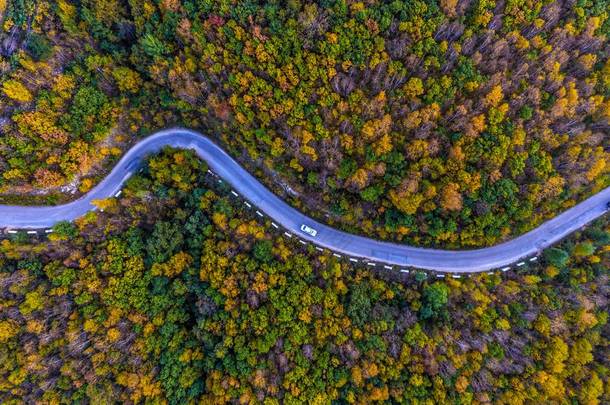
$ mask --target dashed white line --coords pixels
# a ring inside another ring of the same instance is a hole
[[[387,269],[391,270],[393,267],[388,265],[384,265],[384,268]]]
[[[341,258],[342,256],[336,253],[333,253],[333,257],[334,256],[338,258]]]
[[[292,235],[290,233],[286,232],[283,233],[287,236],[287,237],[292,238]]]
[[[407,273],[409,273],[409,270],[405,269],[401,269],[400,272]]]
[[[487,272],[488,275],[492,275],[495,273],[491,272]]]
[[[48,229],[44,231],[46,232],[44,233],[53,233],[53,229]]]
[[[263,214],[258,210],[257,209],[256,213],[258,216],[263,217]]]
[[[538,257],[536,256],[529,259],[530,262],[534,262],[538,260]]]
[[[27,234],[35,234],[38,232],[34,231],[27,231]]]
[[[376,266],[376,263],[372,262],[367,262],[367,265],[370,266]]]
[[[8,233],[11,234],[15,234],[19,232],[14,230],[13,230],[9,230]]]
[[[246,202],[243,203],[249,208],[251,208],[252,207],[250,203]]]
[[[506,272],[506,271],[510,270],[510,267],[508,266],[501,269],[502,272]]]
[[[578,226],[579,228],[589,220],[581,216],[576,219],[574,224],[566,224],[558,226],[549,225],[551,228],[547,233],[560,236],[565,234],[567,231],[574,230]],[[503,271],[508,271],[506,270],[511,269],[514,267],[519,270],[520,266],[526,267],[531,266],[535,260],[533,257],[532,252],[534,255],[539,254],[543,259],[543,260],[538,259],[537,261],[544,261],[544,256],[539,251],[533,250],[527,250],[522,253],[522,261],[518,265],[514,264],[517,262],[512,260],[509,262],[511,267],[503,269]],[[580,208],[574,207],[574,212],[578,213],[580,209],[581,212],[587,209],[594,208],[597,212],[599,207],[600,209],[602,205],[605,206],[607,201],[607,197],[608,193],[602,192],[599,196],[605,199],[602,201],[598,199],[594,206],[591,205],[591,200],[588,200],[587,203],[579,204]],[[127,169],[131,169],[123,179],[124,180],[130,176],[132,172],[142,172],[142,167],[132,164],[138,162],[129,162],[124,165]],[[237,177],[233,174],[226,177],[227,181],[223,179],[225,183],[227,183],[224,187],[227,191],[231,191],[231,185],[234,181],[233,177]],[[537,248],[542,248],[540,247],[549,243],[546,239],[541,241],[537,244]],[[484,264],[489,263],[489,259],[479,258],[475,261],[482,261]],[[452,269],[459,269],[461,266],[456,262],[452,267]],[[436,260],[432,258],[429,259],[425,259],[425,261],[430,261],[433,265]],[[256,184],[250,185],[254,189],[262,187]],[[225,173],[225,169],[220,169],[220,167],[215,165],[215,167],[219,167],[219,173]],[[363,255],[364,253],[361,251],[354,251],[353,255],[354,254],[359,254]],[[267,213],[271,214],[271,211],[266,208],[265,217],[268,217]],[[197,150],[202,149],[206,149],[206,146],[197,146]],[[87,202],[85,204],[81,204],[86,208],[90,208],[89,203]],[[367,261],[366,257],[358,260],[363,263]],[[17,233],[23,233],[28,229],[20,229]],[[38,230],[39,235],[44,232],[44,228]],[[339,247],[339,251],[344,251],[347,253],[347,250],[343,250],[343,248]],[[258,204],[254,204],[252,208],[256,209]],[[502,273],[497,273],[498,269],[493,269],[496,270],[496,275],[500,275]],[[343,245],[338,246],[347,246],[346,242],[343,242]],[[208,167],[207,172],[213,173]],[[294,230],[299,234],[298,227]],[[430,278],[434,277],[432,272],[430,274]],[[0,211],[4,211],[3,207],[0,207]],[[27,225],[20,225],[26,228],[29,226]],[[598,212],[595,213],[596,217],[598,214],[602,215]],[[445,275],[448,277],[451,272],[447,272],[449,273]],[[176,144],[180,146],[181,142],[178,142]],[[143,171],[148,171],[145,167]],[[218,174],[214,178],[218,179]],[[212,178],[209,180],[213,184]],[[349,258],[349,253],[345,256]],[[35,225],[37,222],[31,222]],[[7,226],[6,232],[8,232],[8,228]],[[370,259],[376,260],[374,257]],[[382,265],[385,263],[380,263],[378,264]],[[111,196],[115,193],[111,193],[110,196]],[[252,200],[257,201],[257,198]],[[308,239],[315,240],[308,237]],[[118,169],[117,172],[121,172]],[[244,197],[241,194],[240,197]],[[234,163],[229,162],[233,165]],[[539,232],[544,232],[543,230]],[[109,182],[112,180],[108,180]],[[332,245],[328,245],[329,247]],[[361,257],[363,256],[359,256],[359,258]],[[383,262],[384,260],[380,260]],[[390,263],[394,261],[392,260]],[[145,145],[147,144],[142,144]],[[608,207],[603,207],[606,208]],[[264,221],[259,221],[262,222]],[[285,228],[280,228],[283,229]],[[323,236],[325,235],[320,235]]]
[[[446,276],[443,274],[437,274],[436,277],[439,278],[443,278]]]
[[[232,194],[236,197],[238,197],[238,194],[234,191],[232,189],[231,194]]]
[[[325,250],[321,248],[316,246],[315,249],[322,252]]]
[[[349,258],[350,261],[354,262],[358,262],[358,260],[354,258]]]
[[[273,222],[271,222],[271,224],[274,228],[278,229],[279,228],[277,224]]]
[[[207,172],[208,173],[212,175],[214,174],[212,171],[208,169]]]
[[[299,243],[304,244],[302,245],[306,245],[308,243],[304,241],[299,239]]]
[[[123,190],[119,190],[116,194],[115,192],[115,195],[113,196],[118,197],[121,195],[122,191]]]
[[[454,275],[453,273],[452,278],[458,279],[461,278],[461,275],[455,274]]]

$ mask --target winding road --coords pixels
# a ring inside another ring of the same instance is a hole
[[[525,257],[533,260],[542,249],[549,246],[604,214],[610,199],[610,186],[600,192],[527,233],[509,241],[486,248],[458,251],[422,248],[374,240],[340,231],[315,221],[288,205],[265,187],[211,140],[198,132],[180,128],[174,128],[158,132],[142,140],[127,152],[107,177],[88,193],[78,200],[60,206],[18,206],[0,205],[0,227],[11,229],[42,229],[51,227],[56,223],[63,220],[71,221],[94,209],[91,201],[116,196],[124,183],[138,168],[147,155],[154,154],[166,146],[191,149],[207,162],[212,171],[231,185],[235,194],[243,198],[259,216],[268,216],[276,228],[282,227],[286,236],[330,250],[337,256],[372,266],[383,265],[389,268],[396,266],[400,268],[411,267],[448,273],[471,273],[499,269],[506,271],[514,264],[521,265],[526,262]],[[302,223],[317,230],[317,236],[312,236],[300,230]]]

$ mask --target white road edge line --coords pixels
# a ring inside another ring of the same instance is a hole
[[[544,229],[540,230],[540,227],[536,228],[543,236],[545,232],[553,234],[560,234],[566,236],[567,232],[571,232],[577,229],[576,225],[581,228],[590,222],[592,218],[596,218],[610,210],[608,206],[608,196],[610,196],[610,188],[606,188],[596,195],[563,212],[573,212],[575,213],[587,211],[593,211],[593,217],[582,215],[576,218],[573,225],[564,229],[563,225],[549,225],[550,229],[546,231]],[[145,151],[148,140],[157,139],[162,140],[164,137],[173,139],[174,135],[180,137],[185,136],[189,141],[193,141],[192,137],[201,137],[206,142],[210,142],[206,137],[194,131],[183,128],[176,128],[165,131],[161,131],[139,144]],[[38,228],[41,234],[45,228],[37,218],[27,218],[21,225],[5,224],[6,232],[8,232],[8,227],[13,226],[17,226],[15,233],[22,233],[29,229],[33,229]],[[512,259],[508,262],[511,266],[502,270],[505,271],[516,267],[525,266],[535,261],[534,255],[540,255],[540,250],[535,251],[533,250],[522,250],[520,259],[523,260],[519,264],[515,265],[517,259]],[[384,258],[373,256],[365,258],[361,257],[363,251],[358,251],[350,252],[348,248],[344,251],[339,248],[339,251],[345,252],[347,258],[358,253],[359,262],[364,263],[369,260],[376,260],[380,265],[387,264],[393,264],[397,266],[401,264],[388,259],[387,256]],[[121,182],[127,179],[135,172],[143,172],[143,166],[133,166],[127,157],[134,155],[133,149],[127,151],[121,162],[128,162],[123,164],[122,168],[130,169],[123,178]],[[493,262],[485,258],[474,258],[475,261],[484,262],[479,267],[480,270],[462,269],[467,272],[473,271],[474,272],[485,271],[493,269]],[[432,277],[435,259],[421,258],[414,262],[409,261],[409,265],[418,266],[422,266],[421,262],[427,263],[432,262],[428,271],[430,271],[429,276]],[[231,191],[231,184],[236,175],[222,171],[223,175],[222,179],[217,180],[221,183],[226,183],[227,190]],[[462,268],[460,264],[453,264],[441,271],[445,271],[446,277]],[[550,246],[546,238],[536,245],[538,249]],[[196,147],[197,155],[203,155],[200,148],[207,150],[208,146],[205,145],[200,147]],[[97,207],[91,207],[88,201],[81,205],[88,209],[99,210]],[[178,147],[182,144],[180,140],[174,142],[169,140],[165,143],[175,145]],[[258,184],[251,185],[254,191],[262,185]],[[0,212],[7,208],[0,204]],[[265,215],[267,217],[267,212],[273,214],[272,210],[266,210]],[[45,226],[52,226],[52,222],[48,221]],[[210,150],[216,150],[213,146],[209,146]],[[258,201],[258,197],[253,197],[253,201]],[[214,173],[216,180],[220,176]],[[561,220],[562,224],[565,224],[566,220]],[[115,179],[109,178],[109,183]],[[525,251],[529,256],[523,255]],[[212,173],[208,165],[208,171]],[[245,194],[249,194],[245,188]],[[603,211],[599,210],[603,205]],[[229,160],[230,164],[236,164],[234,163]],[[258,208],[255,203],[254,209]],[[332,248],[333,244],[327,245]],[[60,216],[64,217],[67,215],[63,214]],[[117,170],[118,174],[122,170]],[[447,272],[447,268],[452,270]],[[175,135],[173,132],[179,132]],[[111,192],[109,196],[114,195]],[[23,224],[32,224],[23,226]],[[464,277],[466,273],[462,273]],[[371,241],[366,242],[371,244]]]

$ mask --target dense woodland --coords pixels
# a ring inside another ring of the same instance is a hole
[[[514,272],[478,275],[458,280],[360,267],[284,238],[205,174],[205,164],[188,152],[168,150],[150,160],[143,173],[131,179],[122,197],[97,202],[104,212],[92,212],[74,224],[59,223],[48,240],[31,240],[23,233],[0,242],[0,402],[4,404],[31,403],[211,403],[318,404],[337,403],[472,404],[578,403],[592,405],[610,402],[609,368],[610,222],[605,217],[541,256],[540,262]]]
[[[608,159],[610,121],[610,25],[608,0],[502,0],[324,1],[103,0],[68,1],[0,0],[0,193],[9,194],[88,190],[122,151],[140,137],[167,126],[183,125],[209,133],[266,183],[306,211],[342,228],[380,238],[448,247],[487,245],[523,232],[610,183]]]
[[[610,80],[608,0],[299,1],[129,0],[0,0],[0,199],[20,198],[52,203],[62,194],[87,192],[130,144],[158,129],[181,124],[211,135],[270,187],[304,211],[351,231],[408,243],[457,247],[487,245],[522,232],[609,184]],[[150,159],[141,173],[130,179],[121,197],[96,202],[100,209],[72,223],[58,223],[50,236],[4,235],[0,243],[0,403],[204,403],[322,404],[335,403],[474,404],[610,403],[610,221],[604,217],[517,271],[457,279],[361,267],[286,239],[206,174],[206,164],[189,152],[168,149]]]

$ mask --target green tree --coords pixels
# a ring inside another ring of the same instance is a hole
[[[449,288],[443,283],[437,282],[430,285],[426,285],[423,290],[422,303],[419,313],[419,317],[423,320],[432,319],[443,319],[447,317],[446,305],[448,301]]]
[[[46,60],[52,53],[53,48],[47,39],[42,35],[35,33],[31,33],[27,45],[27,51],[31,54],[33,59],[37,61]]]
[[[78,230],[74,224],[68,221],[60,221],[53,226],[53,232],[54,236],[64,240],[72,239],[78,236]]]
[[[155,225],[152,233],[146,243],[146,250],[149,258],[155,263],[162,263],[166,261],[177,252],[184,239],[179,225],[171,222],[163,221],[158,221]]]
[[[272,250],[273,246],[272,241],[268,240],[260,240],[255,243],[253,249],[253,254],[256,259],[264,263],[268,263],[273,259],[273,255]]]
[[[549,248],[544,251],[544,257],[549,263],[558,268],[564,268],[567,264],[569,260],[569,254],[562,249],[558,248]]]
[[[364,283],[359,283],[352,287],[350,290],[349,300],[347,308],[347,314],[356,326],[362,327],[365,324],[369,317],[371,308],[370,291],[369,286]]]
[[[573,254],[578,257],[585,257],[590,256],[595,252],[595,248],[593,244],[592,243],[587,241],[588,242],[582,242],[578,244],[574,247]]]

